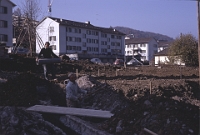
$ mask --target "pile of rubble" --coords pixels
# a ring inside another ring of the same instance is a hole
[[[6,106],[0,109],[0,134],[5,135],[66,135],[66,133],[62,131],[62,130],[51,123],[45,120],[44,119],[41,114],[32,112],[28,112],[23,108]]]

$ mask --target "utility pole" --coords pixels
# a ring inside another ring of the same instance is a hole
[[[200,0],[197,0],[197,4],[198,16],[198,57],[199,59],[198,58],[199,62],[199,90],[200,88]]]

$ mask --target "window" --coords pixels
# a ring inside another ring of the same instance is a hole
[[[120,43],[118,42],[116,42],[116,46],[120,46]]]
[[[92,31],[92,35],[95,35],[95,31]]]
[[[101,51],[102,53],[106,53],[107,51],[107,49],[102,48]]]
[[[86,38],[86,34],[82,34],[84,35],[81,37]]]
[[[74,31],[75,29],[75,33],[81,33],[81,29],[75,28]]]
[[[146,47],[146,44],[141,44],[140,47]]]
[[[0,14],[7,14],[7,7],[0,6]]]
[[[117,36],[117,39],[121,39],[121,36]]]
[[[51,45],[50,48],[51,46],[52,50],[56,50],[56,45]]]
[[[74,30],[75,33],[78,33],[78,29],[76,27]]]
[[[54,32],[54,27],[50,27],[50,32]]]
[[[76,50],[77,47],[75,46],[71,47],[74,49],[72,50]]]
[[[115,38],[115,36],[113,35],[111,35],[111,38]]]
[[[56,36],[50,36],[49,39],[49,41],[56,41]]]
[[[102,32],[101,37],[105,37],[106,39],[107,35],[108,34],[103,33]]]
[[[72,37],[66,37],[66,41],[72,41]]]
[[[146,53],[146,50],[141,50],[141,53]]]
[[[3,34],[0,34],[0,41],[2,41],[7,42],[8,40],[8,36]]]
[[[101,45],[107,45],[107,42],[105,41],[101,41]]]
[[[7,21],[1,20],[0,20],[0,27],[3,28],[7,28],[7,24],[8,26]]]
[[[91,51],[91,47],[87,47],[87,51]]]
[[[96,38],[95,43],[97,43],[98,45],[99,41],[98,38],[97,40]]]
[[[72,32],[72,28],[68,28],[68,32]]]
[[[81,47],[79,46],[77,46],[77,50],[80,51],[81,51]]]
[[[88,29],[86,33],[89,35],[91,35],[91,31],[89,30]]]
[[[86,47],[86,42],[83,42],[82,45],[84,47]]]
[[[75,37],[75,42],[81,42],[81,38],[77,37]]]

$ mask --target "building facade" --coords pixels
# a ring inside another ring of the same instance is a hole
[[[12,16],[12,10],[14,6],[17,6],[14,3],[9,0],[1,0],[0,3],[0,42],[1,46],[2,44],[6,46],[13,46],[12,39],[13,41],[13,33]]]
[[[167,64],[170,65],[168,64],[175,65],[179,65],[184,66],[185,64],[185,62],[182,62],[181,59],[177,59],[177,58],[177,56],[173,56],[176,58],[175,62],[174,60],[173,63],[170,62],[169,57],[172,57],[172,56],[169,56],[168,52],[169,50],[169,48],[167,48],[159,52],[154,55],[155,59],[155,66]]]
[[[140,60],[143,61],[152,61],[154,58],[154,54],[157,53],[158,49],[158,44],[154,38],[136,38],[132,37],[134,38],[126,38],[125,41],[125,56],[128,57],[140,57]]]
[[[173,41],[160,40],[156,41],[158,42],[158,52],[159,52],[169,47]]]
[[[125,36],[126,35],[112,28],[107,28],[99,27],[92,25],[89,21],[87,22],[77,22],[58,18],[50,17],[46,17],[39,23],[36,29],[37,35],[38,35],[36,39],[36,53],[39,53],[41,49],[46,41],[49,41],[51,46],[52,46],[54,52],[58,55],[69,54],[73,54],[75,53],[81,55],[79,56],[102,57],[108,57],[117,56],[124,57]]]

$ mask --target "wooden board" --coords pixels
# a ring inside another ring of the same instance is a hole
[[[105,118],[109,118],[114,115],[108,111],[96,110],[90,109],[76,108],[66,107],[50,106],[40,105],[37,105],[30,107],[25,110],[31,111],[35,111],[40,112],[50,113],[63,114],[70,115],[85,116],[92,117]]]

